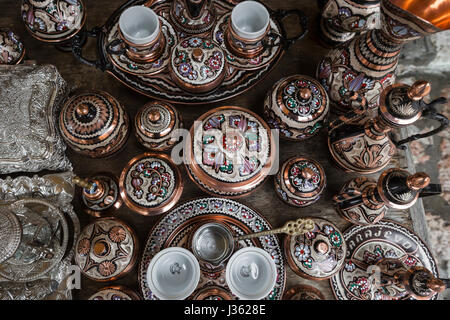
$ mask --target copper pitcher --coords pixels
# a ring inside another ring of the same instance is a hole
[[[411,86],[399,83],[392,85],[383,90],[380,96],[380,104],[376,118],[365,119],[367,115],[367,100],[357,92],[352,92],[348,99],[354,109],[329,124],[328,137],[328,146],[332,157],[339,166],[346,171],[367,174],[377,172],[387,166],[395,152],[396,148],[405,149],[404,144],[419,139],[433,135],[445,129],[448,125],[448,118],[436,112],[435,105],[447,103],[446,98],[442,97],[434,100],[429,103],[424,102],[423,98],[429,94],[431,87],[427,81],[419,80]],[[440,126],[428,132],[411,136],[400,141],[396,141],[391,135],[393,129],[405,127],[415,122],[421,118],[429,118],[439,122]]]

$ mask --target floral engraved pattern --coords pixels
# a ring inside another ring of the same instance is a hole
[[[289,171],[289,180],[292,186],[298,191],[304,193],[311,192],[315,190],[320,186],[321,180],[321,176],[319,170],[313,163],[305,161],[300,161],[293,164]],[[302,175],[302,170],[306,168],[312,169],[313,175],[309,178],[304,178]]]
[[[61,37],[66,37],[71,34],[79,31],[84,15],[84,9],[80,1],[74,0],[50,0],[42,1],[24,0],[22,7],[22,18],[26,25],[32,32],[45,39],[52,39],[54,35],[58,35]]]
[[[307,116],[315,114],[322,105],[323,101],[323,97],[321,92],[317,86],[310,81],[306,80],[298,80],[290,82],[284,89],[283,96],[283,104],[292,112],[299,115],[303,116]],[[301,94],[302,90],[308,90],[309,94],[305,96]]]
[[[204,120],[201,132],[196,133],[196,141],[201,140],[201,166],[216,178],[227,181],[234,180],[233,182],[249,178],[258,172],[264,164],[267,158],[266,149],[261,147],[266,144],[268,140],[268,134],[260,122],[248,114],[231,112],[219,112]],[[196,157],[200,149],[195,151]],[[194,143],[194,148],[200,144]]]
[[[224,67],[224,55],[221,49],[214,44],[211,40],[198,37],[191,37],[181,42],[179,46],[176,47],[172,56],[172,66],[177,75],[184,79],[189,83],[196,84],[203,84],[211,82],[214,79],[218,78]],[[194,52],[198,53],[198,51],[194,51],[194,49],[201,50],[201,56],[195,59],[193,56]]]
[[[174,188],[175,176],[173,171],[168,164],[156,158],[146,157],[134,163],[126,174],[127,194],[133,202],[135,202],[141,206],[149,207],[153,207],[158,205],[170,197],[173,193]]]

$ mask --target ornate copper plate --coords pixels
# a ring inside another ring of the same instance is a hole
[[[278,12],[268,9],[271,14],[271,26],[272,36],[278,40],[283,38],[283,41],[278,41],[280,45],[271,48],[260,57],[261,61],[254,63],[258,60],[247,61],[240,59],[233,62],[236,66],[230,65],[226,68],[223,82],[214,90],[202,94],[186,92],[173,82],[168,67],[155,74],[150,73],[135,75],[136,70],[128,68],[119,68],[116,61],[112,62],[107,51],[108,38],[119,19],[120,15],[126,8],[136,5],[146,5],[153,9],[159,16],[168,21],[172,21],[169,13],[172,2],[168,0],[153,1],[143,0],[132,0],[125,3],[114,12],[102,27],[97,27],[88,32],[82,32],[74,38],[73,52],[82,62],[98,68],[109,73],[121,82],[136,91],[152,98],[175,103],[192,104],[198,104],[214,102],[230,98],[239,94],[255,85],[261,80],[273,69],[289,46],[302,37],[307,33],[307,17],[298,10],[294,10],[283,12]],[[287,39],[281,20],[287,14],[296,14],[300,17],[301,33],[294,39]],[[85,59],[82,54],[81,40],[84,35],[96,37],[99,59],[95,61]],[[224,15],[229,14],[234,6],[235,0],[214,0],[214,7],[218,23]],[[175,45],[190,35],[175,27],[177,34]],[[196,35],[214,40],[214,27],[207,31]]]
[[[126,287],[120,285],[117,285],[113,286],[109,286],[101,289],[90,297],[89,300],[141,300],[141,299],[137,293],[136,293],[132,290]]]
[[[151,230],[146,243],[140,263],[138,277],[144,299],[151,300],[157,299],[150,290],[147,284],[146,275],[148,266],[153,256],[161,250],[168,247],[178,246],[188,248],[190,234],[197,224],[213,221],[219,221],[227,224],[236,235],[241,235],[271,229],[269,223],[258,213],[252,209],[235,201],[219,198],[201,198],[189,201],[175,208],[165,215]],[[277,267],[278,277],[274,290],[264,299],[275,300],[281,299],[284,289],[286,278],[283,257],[280,244],[276,236],[271,235],[262,237],[240,241],[237,250],[242,247],[251,246],[261,247],[269,253],[273,258]],[[210,289],[214,286],[225,288],[234,299],[239,299],[231,293],[226,285],[225,274],[226,263],[222,268],[209,272],[203,270],[197,290],[189,299],[198,297],[199,290],[206,287]]]
[[[330,279],[331,287],[336,298],[340,300],[379,300],[384,299],[382,292],[376,290],[372,290],[369,279],[370,273],[366,271],[368,267],[375,264],[383,258],[397,258],[404,262],[407,266],[422,266],[430,270],[434,276],[438,277],[438,272],[436,263],[430,251],[424,242],[412,231],[397,223],[389,220],[382,220],[373,225],[359,226],[354,226],[345,231],[343,235],[348,247],[348,249],[344,267]],[[437,298],[436,294],[433,299]]]
[[[293,287],[286,291],[283,297],[283,300],[325,300],[325,298],[321,292],[317,289],[314,287],[307,285],[298,285]]]
[[[76,247],[75,263],[80,267],[82,274],[95,281],[113,281],[127,274],[134,266],[136,262],[139,248],[137,238],[135,233],[128,225],[116,218],[101,218],[88,225],[81,231]]]

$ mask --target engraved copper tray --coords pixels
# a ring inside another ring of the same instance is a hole
[[[438,272],[437,265],[433,257],[431,252],[424,242],[413,232],[407,228],[395,222],[385,219],[373,225],[353,226],[346,230],[343,234],[345,240],[347,244],[347,257],[344,263],[344,267],[329,280],[336,299],[343,300],[370,300],[369,288],[367,280],[370,275],[367,271],[367,266],[372,265],[384,258],[397,258],[404,262],[407,266],[423,266],[432,272],[435,277],[438,277]],[[437,299],[437,294],[432,297],[432,300]],[[409,296],[408,299],[414,299]]]
[[[189,201],[177,207],[160,219],[151,230],[144,248],[138,271],[138,282],[145,300],[157,300],[150,290],[147,284],[146,275],[148,266],[153,256],[161,250],[168,247],[177,246],[189,248],[189,241],[192,231],[198,224],[213,221],[220,221],[227,224],[236,235],[240,235],[272,229],[269,223],[258,213],[252,209],[236,201],[219,198],[208,197]],[[261,237],[240,241],[237,249],[248,246],[256,246],[264,249],[272,256],[277,267],[278,275],[275,287],[265,300],[280,300],[283,294],[286,280],[286,272],[280,242],[275,235]],[[202,268],[200,280],[198,287],[188,299],[192,299],[201,291],[208,287],[225,289],[237,301],[237,296],[232,295],[226,284],[225,275],[225,265],[210,272]]]
[[[266,49],[257,60],[247,61],[233,57],[229,57],[225,78],[221,85],[212,91],[201,94],[195,94],[184,91],[172,81],[167,63],[170,56],[170,49],[176,46],[179,41],[189,36],[176,28],[169,16],[170,0],[130,0],[116,10],[102,27],[95,27],[90,31],[82,31],[74,37],[72,45],[73,54],[82,62],[100,69],[109,73],[125,85],[142,94],[155,99],[176,103],[189,104],[198,104],[215,102],[233,97],[251,88],[264,78],[276,65],[284,54],[294,42],[304,37],[307,32],[308,19],[302,11],[296,9],[287,11],[281,10],[275,11],[267,8],[271,15],[271,32],[281,35],[273,43],[278,45]],[[126,64],[120,65],[117,58],[110,55],[106,49],[107,45],[114,37],[117,32],[117,26],[120,15],[127,8],[136,5],[147,5],[163,18],[163,32],[166,38],[169,54],[165,53],[158,63],[166,66],[142,66],[136,65],[132,68],[127,69]],[[235,4],[239,2],[234,0],[214,0],[217,17],[215,24],[209,31],[196,36],[209,38],[220,43],[218,33],[223,27]],[[286,15],[298,15],[301,31],[297,36],[288,39],[283,25],[281,21]],[[82,54],[82,43],[86,36],[97,38],[97,49],[99,57],[96,61],[85,59]],[[144,67],[148,72],[140,71],[137,67]]]

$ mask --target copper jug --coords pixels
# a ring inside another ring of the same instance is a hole
[[[173,0],[170,12],[170,17],[175,26],[182,31],[188,34],[199,34],[208,31],[214,24],[216,20],[216,15],[214,3],[214,0]]]
[[[415,140],[433,135],[445,129],[448,125],[448,118],[436,111],[435,106],[447,102],[446,98],[441,97],[428,103],[423,102],[423,98],[429,94],[431,87],[428,82],[421,80],[410,86],[400,83],[389,86],[383,90],[380,96],[380,105],[378,111],[378,115],[374,118],[365,119],[368,113],[367,100],[357,92],[352,92],[349,98],[349,103],[353,105],[353,111],[347,113],[329,124],[328,133],[328,146],[333,159],[344,171],[370,174],[381,170],[388,165],[397,148],[405,149],[404,144]],[[414,135],[397,142],[392,136],[392,130],[410,125],[423,117],[432,119],[440,122],[440,126],[428,132]]]
[[[364,177],[358,177],[345,183],[340,192],[332,198],[336,209],[343,218],[354,224],[362,225],[375,224],[385,216],[388,208],[407,209],[414,205],[419,197],[437,195],[441,193],[441,185],[437,184],[430,184],[430,178],[426,173],[420,172],[412,174],[405,170],[398,168],[392,168],[383,172],[377,181]]]

